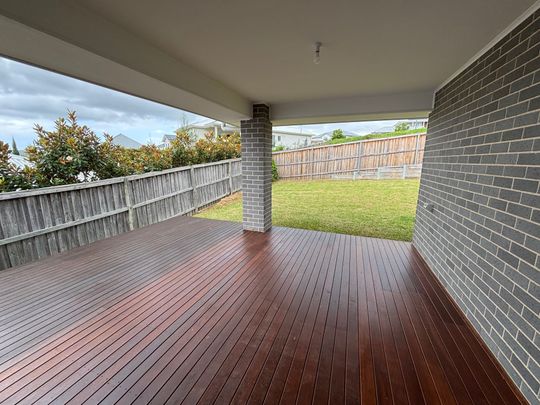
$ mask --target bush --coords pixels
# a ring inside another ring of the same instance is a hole
[[[131,156],[130,150],[114,144],[112,142],[112,136],[105,134],[105,141],[99,145],[99,151],[102,161],[100,166],[96,170],[96,174],[99,179],[103,179],[130,175],[136,173],[136,171],[132,163],[133,160]]]
[[[342,139],[346,138],[345,137],[344,133],[343,135],[343,130],[339,129],[337,129],[333,131],[331,140]]]
[[[406,122],[398,122],[394,127],[394,131],[397,132],[406,131],[410,129],[410,124]]]
[[[240,149],[241,147],[239,134],[233,133],[235,134],[221,136],[216,138],[213,133],[207,133],[204,138],[198,140],[195,144],[196,163],[203,163],[214,162],[222,160],[236,158],[240,157]]]
[[[193,149],[193,139],[187,131],[181,130],[177,130],[175,139],[172,141],[171,145],[172,163],[173,167],[178,167],[190,165],[195,161],[195,155]]]
[[[38,138],[27,150],[29,160],[34,164],[34,168],[17,169],[14,165],[9,164],[9,149],[7,144],[1,142],[0,160],[0,192],[26,188],[68,184],[162,170],[195,164],[212,162],[240,157],[241,146],[239,133],[217,137],[210,133],[195,142],[185,130],[178,130],[170,148],[160,149],[155,145],[145,145],[138,149],[129,149],[113,144],[111,136],[105,134],[105,139],[102,143],[94,132],[87,127],[78,124],[75,112],[68,111],[67,118],[60,118],[55,121],[55,130],[47,131],[38,125],[34,126]]]
[[[126,149],[134,154],[133,163],[133,170],[137,173],[141,173],[164,170],[172,168],[172,157],[170,149],[159,149],[156,145],[150,144],[152,145],[144,145],[137,149]]]
[[[35,172],[32,168],[26,167],[21,170],[17,167],[9,162],[9,156],[10,152],[8,144],[0,141],[0,192],[14,191],[33,188],[36,187],[35,176]]]
[[[82,181],[89,181],[94,179],[95,172],[99,170],[102,163],[100,159],[99,146],[99,138],[88,127],[78,125],[75,112],[69,111],[67,119],[61,118],[55,121],[55,131],[47,131],[39,125],[34,126],[37,135],[37,139],[32,146],[27,148],[28,158],[34,165],[36,172],[36,181],[40,186],[60,185],[80,182],[82,177]]]
[[[241,144],[240,143],[240,135],[236,133],[217,137],[212,133],[208,133],[201,139],[194,142],[190,135],[184,131],[177,131],[175,141],[174,139],[171,146],[172,162],[173,167],[178,167],[195,164],[214,162],[227,159],[231,159],[240,157]]]
[[[285,146],[283,145],[279,145],[273,148],[273,150],[274,152],[281,151],[285,150]]]
[[[272,160],[272,181],[276,181],[279,180],[279,175],[278,171],[277,166],[274,160]]]

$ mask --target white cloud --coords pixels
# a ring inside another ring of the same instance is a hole
[[[34,138],[33,126],[37,123],[48,129],[53,128],[55,119],[61,116],[65,116],[68,109],[76,111],[80,122],[89,126],[98,134],[109,133],[113,135],[123,133],[145,144],[150,139],[161,139],[161,134],[174,131],[183,121],[185,116],[191,122],[205,118],[194,114],[91,84],[6,59],[0,57],[0,140],[10,141],[13,136],[19,145],[23,147],[31,143]]]

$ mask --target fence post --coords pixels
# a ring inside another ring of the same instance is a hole
[[[128,226],[130,231],[134,229],[134,225],[133,210],[132,206],[133,206],[129,190],[129,181],[128,177],[124,177],[124,192],[126,205],[128,209]]]
[[[414,159],[413,164],[417,165],[419,147],[420,135],[419,133],[416,137],[416,142],[415,146]]]
[[[331,148],[333,164],[332,171],[330,177],[331,178],[335,178],[337,173],[337,168],[336,170],[337,162],[338,162],[336,158],[336,149],[334,146]]]
[[[357,144],[358,146],[357,158],[356,165],[356,169],[355,173],[358,178],[360,176],[361,166],[361,160],[363,148],[363,143],[361,142]]]
[[[309,168],[311,177],[310,175],[311,180],[315,179],[314,178],[314,151],[313,147],[310,151],[310,155],[309,159],[310,163]]]
[[[232,162],[230,161],[228,162],[229,180],[229,194],[232,195],[233,191],[232,174]]]
[[[190,172],[190,178],[192,190],[192,199],[193,207],[196,214],[198,211],[198,202],[197,187],[195,179],[194,167],[192,166],[191,165]]]
[[[402,178],[405,179],[406,179],[407,175],[407,167],[408,169],[407,165],[404,165],[402,169]]]
[[[380,167],[377,167],[377,179],[381,179],[382,171],[382,167],[378,166]]]

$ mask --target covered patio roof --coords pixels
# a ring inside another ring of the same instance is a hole
[[[495,5],[485,0],[457,0],[436,3],[426,0],[380,2],[274,1],[267,2],[221,1],[165,1],[157,3],[143,0],[31,0],[25,1],[8,0],[0,2],[0,54],[135,95],[231,123],[251,117],[251,104],[263,102],[272,106],[272,121],[274,125],[374,119],[426,117],[432,107],[433,93],[441,84],[516,24],[512,22],[529,12],[534,0],[499,0]],[[316,41],[322,42],[320,65],[313,64],[313,47]]]

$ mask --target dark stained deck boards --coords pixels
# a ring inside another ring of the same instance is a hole
[[[241,224],[184,217],[179,217],[0,273],[0,402],[5,403],[222,403],[271,403],[456,404],[515,404],[521,400],[491,356],[409,243],[275,227],[267,235],[241,231]]]

